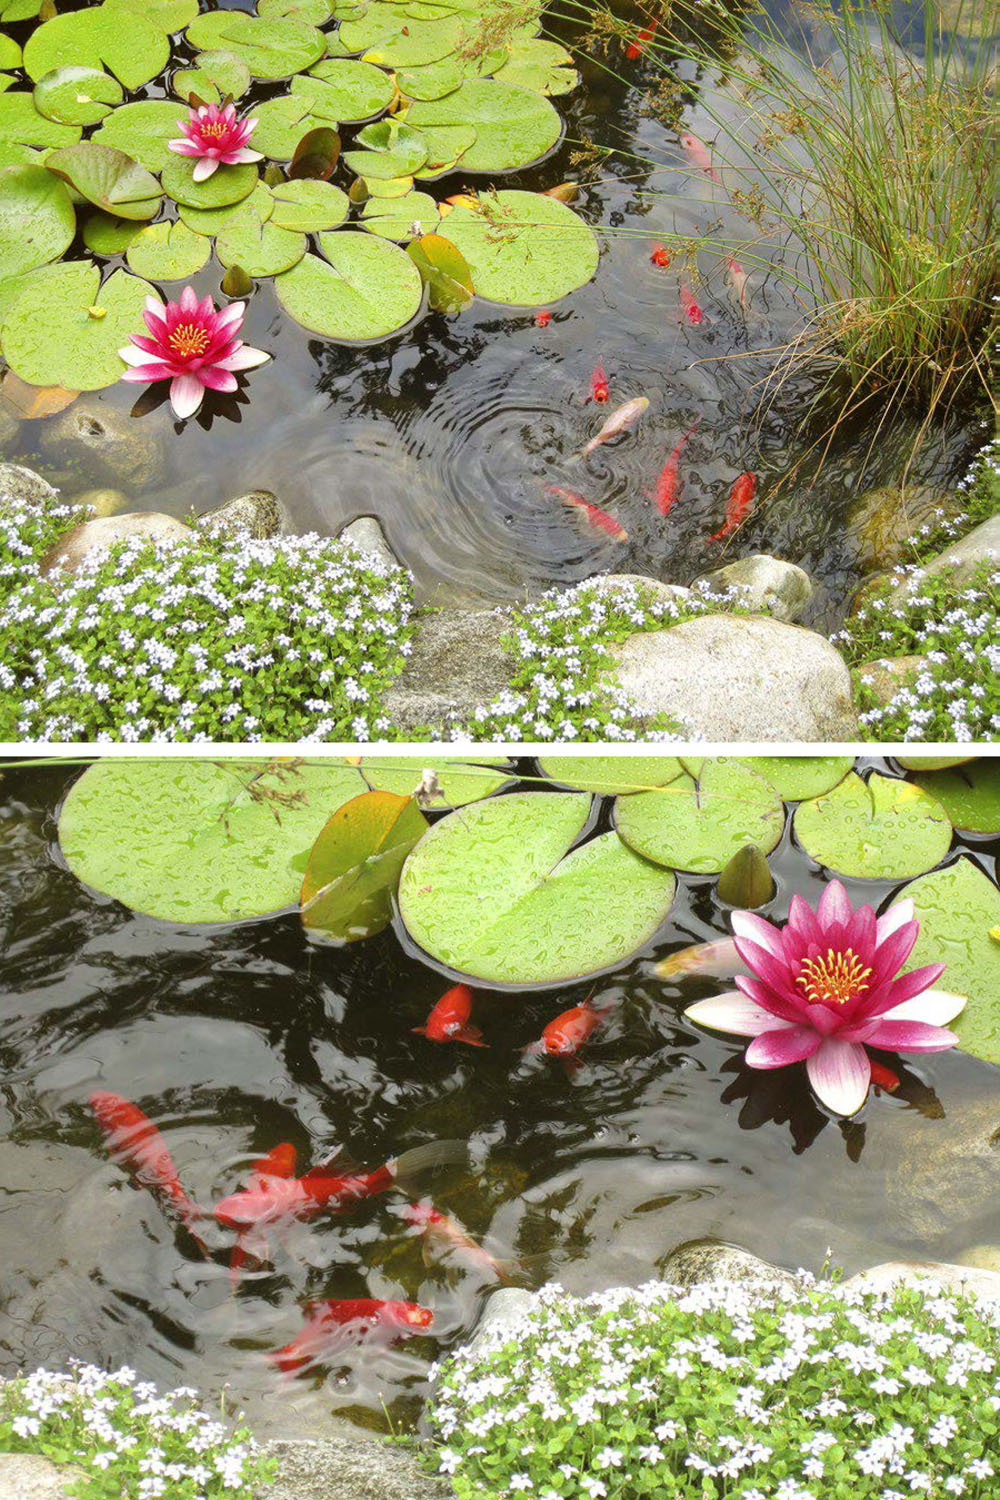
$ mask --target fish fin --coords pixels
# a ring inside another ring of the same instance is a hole
[[[444,1165],[468,1164],[469,1155],[468,1142],[456,1140],[443,1140],[429,1143],[410,1149],[385,1165],[397,1185],[407,1190],[407,1185],[425,1172]]]
[[[239,1233],[231,1253],[229,1266],[231,1288],[235,1292],[239,1287],[244,1269],[259,1270],[269,1259],[269,1241],[266,1233],[249,1231]]]
[[[459,1041],[475,1047],[488,1048],[489,1044],[484,1041],[482,1031],[477,1027],[469,1025],[453,1034],[452,1040]]]
[[[426,1025],[411,1028],[411,1033],[426,1037],[428,1034]]]
[[[546,1050],[543,1043],[539,1040],[535,1040],[530,1043],[523,1046],[521,1050],[523,1055],[536,1056],[543,1054]]]
[[[559,1062],[567,1078],[571,1081],[575,1080],[583,1065],[582,1061],[578,1057],[571,1055],[563,1055],[559,1057]]]
[[[347,1156],[344,1148],[337,1147],[330,1156],[304,1173],[300,1179],[302,1181],[319,1178],[328,1178],[333,1175],[343,1176],[352,1174],[360,1170],[359,1164]]]

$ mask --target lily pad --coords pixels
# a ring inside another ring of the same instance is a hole
[[[117,351],[142,324],[143,300],[154,292],[152,286],[122,270],[115,270],[102,286],[98,268],[90,261],[70,261],[51,268],[52,274],[41,279],[33,278],[4,314],[0,340],[9,366],[27,383],[43,386],[58,385],[68,390],[85,391],[100,389],[118,380],[125,368]]]
[[[220,165],[210,177],[198,182],[193,179],[194,162],[192,158],[172,154],[170,160],[163,168],[161,178],[164,191],[179,204],[198,209],[219,209],[241,201],[252,192],[260,181],[256,163],[241,163],[233,165]]]
[[[218,233],[215,248],[217,257],[224,266],[240,266],[252,277],[272,276],[287,271],[301,260],[306,250],[305,234],[280,227],[271,219],[262,220],[256,211],[254,200],[253,195]]]
[[[78,142],[82,133],[80,127],[50,120],[37,109],[31,94],[20,91],[10,90],[0,94],[0,147],[60,147]]]
[[[120,11],[125,11],[133,15],[139,14],[154,25],[167,36],[184,30],[198,14],[198,0],[105,0],[106,4]]]
[[[950,848],[953,829],[942,805],[913,783],[873,773],[866,782],[853,771],[830,792],[800,804],[794,818],[794,834],[810,856],[821,865],[845,875],[858,878],[900,879],[921,874],[938,864]]]
[[[370,198],[362,211],[363,227],[368,231],[397,242],[403,242],[427,234],[433,234],[440,222],[436,200],[427,193],[413,192],[394,200]]]
[[[11,24],[15,22],[32,18],[38,15],[41,8],[42,0],[0,0],[0,24]],[[14,64],[5,62],[3,66],[14,66]]]
[[[313,82],[319,90],[325,87],[316,80],[295,78],[289,93],[263,103],[254,112],[259,123],[253,137],[253,147],[274,161],[291,160],[301,138],[309,131],[324,126],[337,127],[338,119],[325,100],[301,85]]]
[[[293,269],[276,278],[275,289],[282,306],[302,326],[328,338],[349,341],[364,341],[384,338],[409,323],[419,310],[423,290],[419,272],[404,252],[390,242],[358,231],[343,230],[319,235],[325,261],[308,253]]]
[[[374,152],[386,158],[386,163],[395,170],[382,169],[361,174],[381,179],[411,175],[428,160],[427,145],[420,133],[411,126],[393,119],[385,119],[366,126],[357,134],[357,143],[368,152]]]
[[[518,85],[548,96],[563,95],[573,90],[579,82],[579,75],[574,66],[572,55],[558,43],[540,39],[514,41],[509,49],[507,61],[493,73],[494,78],[502,82]]]
[[[22,57],[22,51],[20,45],[11,37],[0,34],[0,69],[15,69],[21,67]],[[0,16],[4,14],[2,0],[0,0]]]
[[[264,222],[272,216],[274,205],[272,190],[259,178],[251,193],[238,202],[217,208],[196,208],[182,204],[178,208],[180,219],[197,233],[211,236],[220,234],[245,205],[252,204],[260,222]]]
[[[1000,1065],[1000,945],[989,934],[1000,922],[1000,892],[992,880],[968,858],[962,858],[945,868],[922,876],[905,887],[899,896],[912,898],[921,929],[906,969],[942,962],[948,965],[938,984],[942,989],[968,997],[966,1009],[950,1024],[959,1036],[963,1050]]]
[[[351,799],[334,812],[311,850],[301,894],[302,921],[308,935],[315,939],[342,943],[372,936],[388,926],[392,916],[392,903],[406,857],[426,831],[428,823],[411,797],[374,789]]]
[[[57,15],[36,29],[24,46],[24,65],[30,77],[36,82],[54,69],[74,64],[109,71],[130,91],[137,90],[157,76],[168,65],[170,54],[169,41],[163,31],[141,11],[131,12],[126,22],[119,7],[106,3],[81,10]]]
[[[290,17],[301,20],[315,27],[323,26],[331,17],[331,8],[329,0],[258,0],[257,9],[259,15],[266,18],[283,17]]]
[[[443,98],[455,91],[467,77],[466,70],[458,59],[452,56],[427,65],[399,70],[397,74],[397,83],[402,94],[410,100],[434,100]]]
[[[297,179],[276,185],[271,191],[273,203],[272,221],[279,228],[306,233],[334,229],[346,220],[349,212],[349,201],[345,193],[330,182],[310,179]]]
[[[1000,760],[983,758],[957,768],[920,774],[912,778],[921,788],[940,802],[954,827],[963,831],[982,834],[1000,833]]]
[[[314,65],[300,82],[306,83],[309,77],[319,80],[329,92],[329,105],[333,108],[335,116],[341,123],[356,123],[372,118],[389,106],[395,94],[392,78],[378,66],[356,60],[327,58]]]
[[[42,167],[28,166],[13,166],[0,170],[0,266],[4,277],[22,274],[60,257],[72,242],[76,231],[76,220],[73,205],[65,185]]]
[[[187,279],[203,268],[207,262],[211,251],[211,243],[209,239],[193,231],[181,221],[162,221],[143,228],[127,250],[126,259],[130,269],[137,274],[152,281],[166,281]]]
[[[835,757],[792,756],[780,757],[755,756],[739,758],[748,766],[769,781],[785,801],[796,801],[816,797],[838,785],[853,767],[854,761],[851,756]]]
[[[172,91],[187,103],[193,93],[207,103],[220,103],[223,98],[240,99],[250,86],[251,77],[249,68],[244,60],[232,52],[224,50],[211,50],[200,52],[197,67],[178,70],[171,79]]]
[[[442,794],[426,805],[433,810],[458,807],[492,795],[502,788],[513,784],[509,768],[459,762],[452,759],[418,758],[394,758],[381,756],[361,759],[359,770],[372,788],[408,795],[413,794],[425,769],[435,772]]]
[[[532,90],[490,79],[471,79],[443,99],[415,102],[406,110],[406,121],[415,128],[468,126],[475,129],[477,139],[462,155],[462,170],[490,173],[521,168],[544,157],[562,137],[562,121],[549,101]]]
[[[470,268],[459,250],[448,238],[436,233],[430,233],[412,241],[406,252],[417,268],[428,291],[429,306],[436,311],[453,312],[460,311],[470,303],[473,293]]]
[[[291,17],[254,17],[228,10],[220,10],[201,15],[191,23],[186,32],[187,41],[198,50],[233,52],[244,61],[253,77],[262,80],[280,80],[305,70],[321,59],[326,52],[326,39],[323,33],[307,22]]]
[[[117,148],[132,157],[150,172],[160,172],[172,160],[178,159],[168,150],[167,141],[180,136],[180,120],[187,114],[184,106],[174,101],[154,100],[139,100],[116,109],[105,121],[92,138],[96,143]]]
[[[49,281],[58,286],[65,262],[56,262],[43,265],[22,274],[0,277],[0,335],[8,313],[23,292]]]
[[[614,806],[615,824],[622,838],[638,852],[662,865],[703,874],[718,873],[746,844],[754,844],[765,856],[779,843],[785,824],[783,805],[774,788],[754,771],[734,759],[720,758],[705,762],[697,779],[684,772],[660,789],[619,797]]]
[[[479,201],[476,210],[461,204],[446,217],[447,233],[468,261],[477,295],[510,306],[545,306],[587,283],[594,276],[600,255],[594,233],[572,209],[547,195],[513,190],[503,190]]]
[[[89,768],[70,790],[59,818],[59,839],[67,864],[82,882],[138,911],[172,923],[230,922],[273,912],[296,904],[310,850],[334,809],[364,788],[359,775],[348,768],[321,764],[179,760],[172,761],[107,759]]]
[[[91,141],[84,141],[52,152],[46,160],[46,168],[65,180],[83,197],[100,209],[119,218],[143,220],[152,218],[159,208],[161,197],[160,186],[155,177],[123,151]]]
[[[423,65],[451,56],[460,45],[468,26],[467,19],[457,15],[444,15],[422,19],[407,16],[398,5],[385,0],[375,0],[358,18],[342,21],[338,35],[339,45],[348,53],[363,53],[365,61],[392,69]]]
[[[563,786],[593,793],[615,795],[639,792],[643,790],[668,784],[683,774],[680,762],[671,756],[588,756],[584,758],[571,756],[547,756],[539,760],[539,766],[544,775]]]
[[[66,66],[44,75],[35,86],[33,97],[35,107],[48,118],[69,125],[87,125],[96,123],[104,118],[114,105],[120,104],[123,98],[123,90],[119,82],[103,70],[82,66]]]
[[[121,219],[96,210],[88,215],[83,224],[82,235],[85,246],[95,254],[106,256],[123,253],[136,238],[148,227],[137,221]]]
[[[399,912],[409,934],[434,959],[475,979],[492,984],[551,985],[575,979],[621,964],[651,939],[664,920],[676,892],[673,874],[635,855],[613,831],[572,849],[587,824],[592,799],[582,794],[551,795],[524,792],[480,802],[449,814],[425,835],[405,863],[399,890]]]
[[[414,177],[400,177],[402,178],[378,179],[374,178],[369,182],[365,183],[358,179],[351,187],[351,201],[365,201],[364,193],[359,199],[355,195],[360,183],[366,195],[384,199],[399,199],[414,190]]]

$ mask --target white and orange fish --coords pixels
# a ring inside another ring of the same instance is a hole
[[[618,436],[635,425],[649,408],[650,403],[647,397],[641,396],[629,400],[614,410],[596,435],[588,441],[580,451],[579,457],[586,457],[599,446]]]
[[[545,492],[561,500],[563,504],[573,508],[592,529],[601,531],[620,544],[628,540],[628,532],[616,519],[575,491],[565,487],[548,485]]]
[[[705,143],[697,136],[690,132],[683,132],[679,137],[681,146],[688,161],[693,168],[704,173],[714,181],[721,184],[722,180],[712,163],[711,153]]]

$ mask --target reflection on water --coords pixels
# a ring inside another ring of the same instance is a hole
[[[858,1122],[840,1125],[826,1119],[793,1075],[750,1075],[726,1040],[698,1034],[679,1017],[683,1004],[718,987],[711,981],[656,982],[652,961],[725,930],[706,879],[684,878],[671,921],[646,954],[597,986],[595,1004],[615,1007],[575,1079],[521,1050],[559,1010],[584,998],[581,985],[526,995],[483,994],[476,1007],[490,1050],[432,1045],[412,1034],[446,987],[442,977],[402,949],[393,932],[343,951],[310,948],[292,916],[213,930],[171,928],[89,893],[61,865],[54,842],[54,808],[74,772],[9,770],[0,789],[0,1240],[0,1373],[76,1355],[107,1364],[126,1361],[158,1382],[230,1387],[261,1427],[304,1430],[333,1409],[377,1426],[382,1395],[398,1418],[414,1412],[431,1357],[468,1332],[490,1283],[426,1266],[398,1194],[375,1198],[347,1213],[296,1225],[273,1242],[274,1264],[229,1289],[229,1235],[208,1225],[209,1260],[109,1158],[86,1100],[95,1088],[132,1098],[162,1129],[188,1192],[209,1205],[243,1185],[250,1163],[282,1140],[295,1143],[302,1166],[323,1161],[339,1145],[366,1167],[433,1139],[468,1140],[472,1165],[429,1176],[425,1192],[499,1256],[522,1257],[529,1285],[556,1277],[575,1292],[650,1278],[677,1244],[705,1234],[732,1238],[777,1261],[819,1269],[829,1247],[850,1268],[895,1254],[955,1255],[969,1245],[1000,1241],[997,1069],[956,1053],[913,1059],[898,1096],[873,1099]],[[434,1336],[348,1358],[343,1369],[299,1382],[279,1378],[265,1353],[293,1338],[308,1298],[409,1298],[434,1309]],[[779,888],[767,915],[782,918],[794,889],[815,901],[822,881],[786,838],[772,860]],[[971,854],[992,864],[998,845],[981,840]],[[892,887],[873,881],[863,893],[880,904]]]

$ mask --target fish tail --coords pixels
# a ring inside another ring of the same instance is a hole
[[[469,1157],[468,1142],[459,1140],[445,1140],[426,1143],[403,1153],[398,1157],[386,1163],[386,1170],[396,1186],[408,1191],[408,1185],[427,1171],[446,1165],[467,1164]]]
[[[488,1048],[489,1044],[484,1041],[482,1031],[476,1026],[469,1025],[456,1032],[453,1039],[475,1047]]]
[[[426,1026],[420,1026],[411,1028],[411,1033],[427,1037],[428,1034]]]

